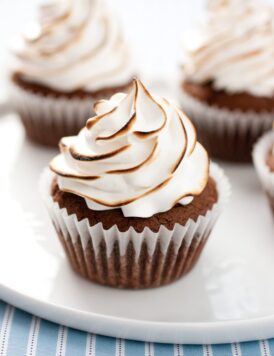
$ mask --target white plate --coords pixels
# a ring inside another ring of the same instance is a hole
[[[1,155],[0,194],[0,295],[4,300],[39,316],[76,328],[112,336],[151,341],[178,343],[215,343],[247,340],[274,336],[274,286],[273,282],[274,260],[274,233],[271,215],[265,198],[252,168],[228,165],[223,165],[233,184],[233,193],[231,201],[215,229],[205,250],[195,269],[188,275],[178,282],[166,287],[144,291],[127,291],[111,289],[99,286],[86,281],[72,272],[67,263],[39,195],[37,182],[41,171],[56,151],[35,146],[25,141],[21,126],[13,115],[0,119],[0,149]]]

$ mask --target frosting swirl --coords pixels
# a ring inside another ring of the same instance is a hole
[[[67,92],[76,90],[97,91],[108,87],[124,85],[132,79],[134,71],[132,59],[128,49],[122,37],[118,23],[112,15],[103,0],[55,0],[50,3],[41,7],[38,22],[31,25],[24,35],[18,38],[14,45],[16,61],[16,71],[20,72],[26,80],[39,83],[55,89]]]
[[[195,128],[187,117],[174,105],[164,98],[154,98],[139,80],[135,80],[128,95],[120,93],[115,95],[109,100],[101,100],[95,106],[96,116],[88,120],[85,128],[81,130],[78,136],[63,138],[60,143],[61,154],[54,158],[50,165],[51,170],[57,174],[60,189],[84,197],[89,208],[96,210],[105,210],[115,208],[121,208],[124,216],[149,217],[157,213],[169,210],[177,203],[188,204],[192,201],[194,195],[199,195],[207,185],[209,164],[207,152],[196,140]]]
[[[274,11],[271,6],[255,0],[208,0],[208,6],[209,18],[207,23],[196,35],[192,33],[185,42],[186,56],[186,60],[184,66],[184,73],[186,80],[201,83],[212,81],[214,86],[218,90],[225,90],[232,93],[243,92],[248,92],[256,96],[272,96],[274,92],[274,64],[273,60],[274,52]]]

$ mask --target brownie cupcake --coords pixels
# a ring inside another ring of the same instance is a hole
[[[176,280],[192,269],[200,255],[216,220],[229,194],[229,184],[222,171],[215,165],[210,165],[207,153],[203,147],[197,142],[195,129],[189,119],[175,106],[166,99],[152,96],[139,80],[134,80],[129,94],[116,94],[109,100],[99,101],[95,106],[96,116],[88,120],[84,129],[76,136],[64,138],[60,143],[60,154],[49,163],[51,171],[47,169],[43,174],[41,184],[42,192],[58,235],[72,268],[82,276],[98,283],[121,288],[144,288],[161,286]]]
[[[208,0],[208,21],[198,34],[191,33],[186,40],[186,58],[183,68],[183,82],[181,86],[181,103],[183,108],[193,121],[197,128],[199,138],[213,157],[234,162],[251,162],[251,154],[253,145],[262,134],[271,128],[274,115],[274,66],[273,62],[274,22],[274,11],[271,6],[255,0]]]
[[[90,114],[94,102],[99,99],[109,97],[115,93],[129,88],[134,73],[133,64],[128,48],[121,35],[119,25],[113,16],[103,0],[82,0],[60,1],[56,0],[46,5],[41,6],[38,21],[31,26],[14,44],[15,61],[11,75],[11,96],[15,109],[21,117],[28,137],[39,143],[52,146],[57,145],[61,137],[77,134],[84,125]]]
[[[272,130],[262,136],[259,140],[254,147],[253,154],[253,161],[259,178],[263,188],[268,198],[273,214],[274,216],[274,131]]]

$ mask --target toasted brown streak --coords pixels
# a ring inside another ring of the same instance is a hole
[[[38,41],[39,42],[42,37],[50,35],[51,31],[49,30],[43,29],[43,31],[41,31],[39,35],[33,38],[29,38],[24,35],[23,36],[24,40],[29,44],[31,45],[35,45]],[[25,56],[21,55],[17,55],[21,58],[25,58]]]
[[[176,200],[172,205],[173,208],[176,204],[177,204],[184,198],[189,196],[193,196],[193,197],[197,196],[201,194],[205,188],[208,182],[209,178],[209,158],[207,155],[207,167],[205,177],[202,183],[202,190],[196,191],[192,191],[188,193],[183,195]]]
[[[133,132],[134,135],[140,139],[146,139],[161,131],[165,126],[167,120],[166,113],[165,116],[165,120],[163,124],[158,129],[151,131],[147,132],[137,131]]]
[[[115,156],[125,151],[131,147],[131,146],[129,143],[128,145],[121,147],[113,151],[103,154],[91,156],[82,154],[76,151],[75,147],[71,146],[69,149],[69,151],[73,158],[77,160],[82,161],[88,162],[102,160],[110,158]]]
[[[87,77],[85,81],[85,82],[79,84],[79,86],[75,88],[77,89],[81,89],[84,86],[86,82],[90,82],[100,79],[108,78],[110,76],[114,75],[123,69],[128,61],[128,54],[126,53],[122,56],[122,60],[120,64],[120,65],[112,70],[106,71],[105,72],[100,74],[93,77]]]
[[[53,166],[52,161],[49,165],[50,169],[59,176],[66,178],[69,178],[83,180],[96,180],[102,178],[99,176],[80,176],[71,174],[67,174],[63,172],[62,171],[57,169]]]
[[[147,132],[137,131],[133,132],[134,135],[140,139],[144,139],[148,138],[156,133],[160,131],[165,127],[167,120],[167,115],[165,111],[161,105],[154,99],[145,87],[140,81],[138,81],[139,85],[141,85],[145,93],[148,97],[151,100],[156,104],[162,113],[164,118],[163,124],[157,129],[152,131]],[[134,82],[136,86],[137,94],[138,92],[138,86],[136,85],[137,81],[135,80]],[[137,97],[136,95],[135,105],[136,107],[136,103]]]
[[[197,53],[201,57],[196,60],[196,66],[200,66],[203,62],[209,61],[215,54],[217,52],[221,52],[225,48],[227,48],[232,42],[234,47],[237,44],[242,45],[240,44],[244,41],[248,41],[249,39],[252,35],[252,31],[248,32],[243,36],[238,38],[233,38],[226,42],[223,41],[223,37],[222,34],[217,36],[216,34],[216,37],[214,45],[215,49],[212,51],[208,51],[208,46],[204,46],[198,50],[197,49]],[[220,67],[224,67],[226,64],[231,62],[231,58],[230,58],[226,61],[221,62],[215,65],[215,70],[219,69]]]
[[[134,91],[133,107],[135,114],[136,112],[137,104],[138,88],[138,79],[134,78],[133,81],[132,85],[133,85],[135,92]]]
[[[147,132],[137,131],[133,132],[134,135],[140,139],[146,139],[158,132],[158,130],[154,130],[154,131]]]
[[[239,55],[236,56],[231,58],[230,60],[231,62],[235,62],[239,60],[248,59],[248,58],[256,56],[262,53],[262,50],[253,50],[255,51],[251,51],[247,53]]]
[[[118,105],[108,112],[101,115],[99,115],[89,119],[86,124],[87,129],[90,129],[102,119],[109,115],[113,114],[118,108]],[[135,96],[136,94],[137,87],[136,83],[136,80],[134,80],[133,83],[134,86],[135,84]],[[136,118],[134,116],[134,123]]]
[[[188,143],[188,139],[186,130],[179,112],[177,109],[175,109],[177,117],[177,118],[180,122],[182,129],[184,133],[185,140],[185,144],[180,156],[175,164],[171,170],[171,174],[173,174],[177,169],[184,157],[187,149]],[[169,101],[164,98],[163,99],[168,106],[170,106],[170,105]],[[195,130],[193,126],[194,132]],[[195,145],[194,146],[195,148]]]
[[[130,129],[136,121],[136,103],[138,88],[136,79],[133,79],[133,84],[135,92],[134,95],[134,113],[127,124],[120,130],[122,130],[126,129],[124,128]],[[103,118],[114,113],[118,108],[118,106],[117,106],[110,111],[104,114],[98,116],[89,120],[88,121],[86,127],[89,129],[93,127],[93,125],[94,125]],[[109,137],[103,138],[98,137],[97,139],[109,139],[113,136],[119,133],[121,131],[119,131],[113,135]],[[100,101],[94,104],[94,109],[96,108],[96,104],[98,104],[104,100],[100,100]],[[121,132],[122,135],[125,132]],[[130,125],[129,127],[126,125]]]
[[[107,116],[112,114],[116,111],[118,107],[117,106],[115,107],[110,111],[104,114],[95,116],[95,117],[89,119],[86,124],[86,128],[89,129],[93,128],[93,126],[99,122],[99,121]]]
[[[38,41],[44,36],[51,34],[56,26],[58,26],[63,22],[67,20],[72,15],[72,11],[71,8],[58,17],[56,17],[50,25],[46,25],[43,29],[41,34],[38,38],[33,41],[30,42],[33,43],[35,44]]]
[[[89,8],[85,19],[79,26],[72,29],[74,33],[73,37],[62,45],[52,50],[43,50],[38,53],[42,56],[49,56],[63,51],[73,45],[74,42],[78,41],[82,34],[82,32],[87,25],[88,23],[91,12],[91,3],[89,3]],[[56,25],[54,24],[46,28],[47,32],[48,31],[53,29]]]
[[[182,151],[180,156],[179,157],[177,161],[171,169],[171,174],[173,174],[175,172],[182,161],[185,155],[187,149],[188,141],[187,133],[182,120],[178,112],[176,112],[177,116],[177,118],[180,122],[182,129],[184,133],[185,139],[185,144]]]
[[[44,72],[47,76],[51,76],[55,74],[57,73],[55,72],[61,73],[66,71],[67,69],[72,68],[80,63],[84,62],[88,60],[93,56],[96,56],[104,46],[106,42],[107,38],[107,28],[108,24],[105,18],[102,20],[105,27],[104,36],[101,41],[96,47],[89,52],[85,54],[81,57],[77,59],[73,62],[71,62],[61,68],[53,69],[47,71],[46,73]],[[24,60],[28,60],[30,56],[26,54],[18,53],[16,53],[16,56]],[[76,90],[77,90],[81,89],[82,85],[80,85],[78,89],[77,87]],[[70,42],[71,46],[74,42]],[[67,49],[67,47],[62,49]],[[32,73],[32,75],[36,75],[34,74]],[[56,53],[51,53],[54,54]]]
[[[136,121],[136,113],[134,113],[130,119],[122,128],[112,135],[103,137],[97,137],[96,140],[109,140],[122,136],[128,132],[129,132],[132,127]]]
[[[193,144],[189,151],[188,156],[190,156],[193,152],[195,148],[197,141],[197,134],[195,126],[193,124],[189,118],[183,113],[191,126],[192,126],[192,130],[194,134],[194,137]],[[178,112],[177,110],[179,117],[180,115],[181,121],[183,121],[182,117],[182,113],[179,111]]]
[[[60,15],[61,16],[55,18],[50,25],[45,25],[41,32],[37,37],[33,38],[29,38],[25,36],[24,35],[24,39],[27,43],[35,45],[40,39],[52,33],[53,28],[57,26],[68,19],[71,15],[72,13],[71,9],[67,9],[67,11]],[[44,7],[46,6],[41,5]]]
[[[98,100],[94,103],[93,107],[93,111],[96,112],[97,110],[97,106],[103,103],[108,101],[109,100],[101,99],[99,100]]]
[[[60,152],[67,152],[69,149],[70,145],[64,143],[64,138],[61,138],[58,144]],[[83,132],[82,131],[85,129],[83,128],[82,128],[79,133],[79,134]]]
[[[154,145],[152,150],[148,157],[141,163],[138,165],[134,167],[127,169],[115,170],[107,171],[106,174],[124,174],[131,173],[141,168],[149,163],[154,157],[154,155],[158,146],[158,143],[156,139],[155,145]]]
[[[170,180],[171,180],[172,176],[171,176],[157,186],[138,196],[131,199],[116,202],[112,203],[108,203],[108,202],[81,194],[77,192],[77,193],[72,190],[68,189],[62,188],[62,191],[74,194],[92,201],[98,204],[108,207],[113,207],[113,208],[127,205],[135,201],[159,190],[163,187],[167,185]]]
[[[104,28],[104,35],[102,39],[95,48],[81,57],[79,61],[82,62],[86,61],[87,60],[92,56],[96,56],[103,47],[107,41],[108,27],[109,24],[106,18],[105,17],[100,21],[102,21]],[[75,65],[78,61],[74,63]]]
[[[59,145],[59,149],[62,153],[63,152],[68,149],[68,146],[65,144],[64,143],[62,139],[59,141],[58,147]]]

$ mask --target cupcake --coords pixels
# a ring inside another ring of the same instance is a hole
[[[162,286],[176,280],[191,270],[199,257],[228,196],[229,190],[228,182],[223,173],[215,164],[210,165],[207,152],[197,141],[194,127],[188,118],[173,104],[166,99],[152,96],[140,81],[134,80],[129,94],[116,94],[108,100],[101,100],[94,107],[96,115],[88,120],[85,126],[77,136],[63,138],[60,142],[60,154],[51,161],[50,170],[46,169],[42,176],[41,184],[42,192],[56,230],[72,268],[82,276],[97,283],[121,288],[145,288]]]
[[[113,16],[103,0],[73,0],[69,1],[61,0],[56,0],[46,5],[41,6],[38,21],[30,26],[24,34],[13,43],[14,63],[11,74],[11,98],[15,108],[22,120],[28,137],[34,141],[43,144],[52,146],[57,145],[61,137],[78,134],[79,129],[83,127],[91,112],[94,102],[99,99],[109,97],[122,90],[128,90],[134,74],[133,62],[126,44],[121,35],[119,25]]]
[[[274,22],[274,11],[272,7],[260,1],[248,0],[208,0],[208,11],[209,19],[205,26],[195,34],[190,34],[185,44],[186,54],[185,62],[183,66],[183,82],[181,86],[181,105],[197,127],[198,137],[205,146],[210,155],[220,159],[235,162],[251,162],[251,154],[253,145],[262,134],[271,128],[274,115],[274,66],[273,62]]]
[[[272,130],[262,136],[259,140],[254,147],[253,154],[253,161],[259,178],[263,188],[268,198],[273,214],[274,216],[274,130]]]

